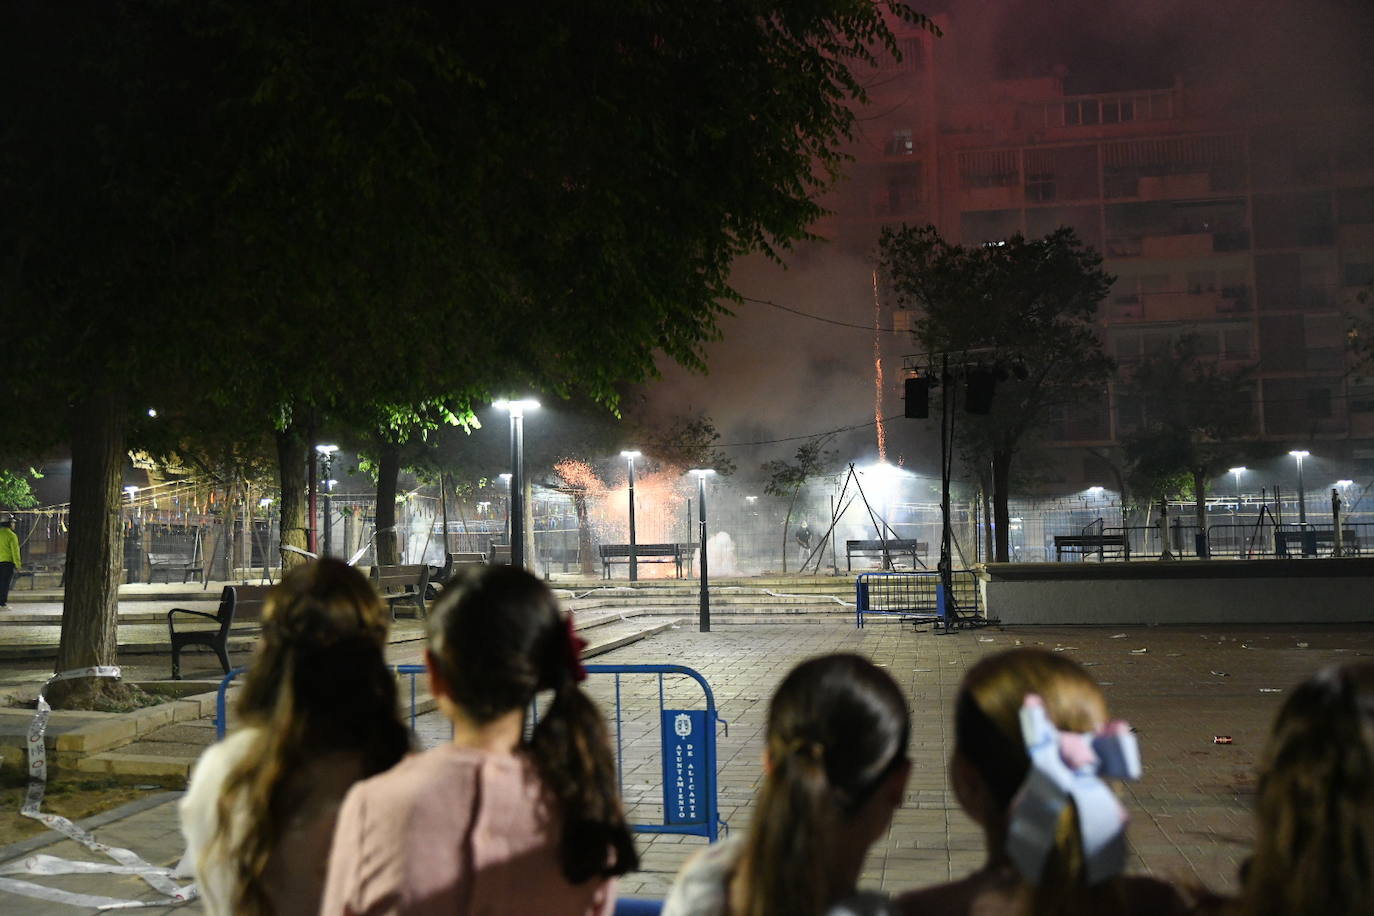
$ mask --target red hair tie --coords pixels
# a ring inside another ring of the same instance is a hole
[[[569,613],[565,618],[565,647],[567,667],[575,682],[581,682],[586,679],[587,673],[581,659],[582,650],[588,645],[587,641],[577,635],[573,616]]]

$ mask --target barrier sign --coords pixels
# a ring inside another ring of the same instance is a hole
[[[679,710],[663,709],[661,725],[663,748],[664,819],[666,824],[685,824],[700,823],[706,819],[706,801],[709,777],[704,750],[704,738],[708,724],[705,710]]]

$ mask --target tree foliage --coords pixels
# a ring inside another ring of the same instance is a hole
[[[1123,439],[1131,490],[1150,499],[1166,499],[1192,492],[1198,528],[1206,530],[1206,481],[1243,460],[1247,447],[1239,441],[1254,434],[1256,428],[1251,373],[1246,369],[1230,369],[1199,352],[1200,337],[1190,334],[1174,340],[1167,351],[1143,359],[1119,390],[1124,402],[1136,405],[1141,414],[1141,425]]]
[[[782,573],[787,571],[788,538],[791,518],[802,489],[808,480],[818,476],[832,474],[836,470],[839,452],[824,448],[831,436],[821,436],[798,447],[793,462],[775,458],[762,464],[760,470],[766,475],[763,489],[766,494],[788,501],[782,536]]]
[[[961,246],[946,242],[933,226],[885,229],[880,240],[881,264],[898,302],[916,310],[913,333],[938,378],[946,359],[952,368],[981,367],[996,374],[996,392],[989,415],[980,418],[960,416],[954,427],[967,461],[975,467],[991,463],[997,560],[1007,561],[1008,504],[1012,460],[1028,440],[1046,431],[1057,414],[1101,393],[1114,364],[1102,351],[1092,323],[1113,279],[1101,269],[1101,255],[1082,244],[1070,228],[1062,228],[1042,238],[1027,239],[1018,234],[996,245]],[[954,372],[942,384],[955,385],[963,376]]]
[[[822,212],[814,196],[834,175],[862,88],[850,67],[872,64],[871,46],[896,47],[884,13],[928,26],[903,4],[844,0],[670,4],[600,0],[578,6],[442,3],[437,0],[345,0],[325,5],[276,0],[20,0],[10,7],[0,43],[5,125],[0,135],[0,297],[6,304],[8,350],[0,374],[9,396],[0,408],[1,446],[73,443],[73,524],[91,524],[116,503],[111,463],[163,434],[149,427],[150,405],[194,434],[276,433],[284,544],[302,544],[305,466],[319,430],[376,430],[379,415],[440,401],[457,416],[508,390],[580,393],[614,406],[618,385],[652,376],[658,352],[696,368],[730,298],[729,266],[740,254],[785,250]],[[64,628],[64,635],[113,630],[116,562],[71,551],[67,611],[95,626]],[[112,662],[113,640],[102,637],[61,658],[81,666]],[[103,533],[81,550],[115,550]],[[118,442],[82,435],[95,427]]]

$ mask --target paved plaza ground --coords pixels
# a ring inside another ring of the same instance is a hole
[[[855,629],[851,618],[837,613],[751,621],[720,621],[709,635],[683,625],[598,657],[596,663],[677,663],[697,669],[709,680],[730,733],[719,740],[721,813],[733,830],[746,830],[761,772],[762,733],[769,695],[786,672],[802,658],[830,651],[856,651],[888,669],[908,693],[913,713],[911,785],[886,839],[873,849],[864,872],[863,884],[893,891],[962,876],[982,864],[982,836],[958,807],[947,784],[945,765],[952,746],[951,705],[963,672],[982,655],[1018,645],[1041,645],[1093,667],[1114,713],[1137,727],[1145,763],[1145,778],[1121,790],[1131,814],[1132,869],[1224,890],[1231,888],[1250,839],[1255,762],[1277,708],[1293,685],[1325,664],[1374,654],[1374,627],[1330,626],[1306,629],[1228,626],[1135,629],[1059,628],[990,629],[939,636],[891,624]],[[657,816],[658,781],[657,740],[647,726],[657,715],[657,687],[650,681],[634,685],[622,684],[627,736],[625,792],[634,817]],[[173,792],[155,795],[102,819],[96,833],[105,842],[131,847],[154,864],[173,864],[181,855]],[[622,880],[622,894],[662,896],[684,858],[705,841],[694,838],[641,834],[642,870]],[[76,876],[41,879],[50,886],[120,897],[151,897],[146,886],[132,877]],[[93,858],[72,844],[37,839],[0,851],[1,860],[37,851],[76,858]],[[73,907],[3,896],[3,912],[53,914],[81,912]],[[432,715],[421,718],[418,731],[427,745],[446,738],[446,726]],[[609,706],[614,685],[608,676],[593,676],[588,687]],[[1231,745],[1213,744],[1216,734],[1233,737]],[[670,700],[685,689],[669,683]],[[194,903],[176,912],[200,912]]]

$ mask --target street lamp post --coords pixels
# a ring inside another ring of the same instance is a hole
[[[1239,466],[1228,469],[1228,473],[1234,475],[1235,481],[1236,513],[1238,517],[1240,515],[1242,502],[1241,485],[1241,476],[1249,469],[1244,466]]]
[[[699,599],[699,632],[710,632],[709,583],[707,547],[707,523],[705,477],[715,473],[714,469],[707,468],[688,471],[697,477],[698,485],[700,572]]]
[[[506,544],[509,546],[511,542],[511,486],[512,476],[509,472],[497,475],[507,488],[507,498],[504,504],[505,517],[502,536]]]
[[[1311,455],[1308,450],[1293,450],[1288,453],[1295,458],[1297,463],[1299,506],[1299,525],[1305,528],[1307,523],[1306,516],[1305,493],[1303,470],[1303,460]]]
[[[315,446],[316,451],[320,457],[321,467],[320,481],[324,484],[323,505],[323,544],[320,556],[330,556],[332,543],[332,491],[335,481],[331,479],[332,463],[334,454],[338,449],[337,445],[329,444]]]
[[[523,423],[524,411],[536,409],[540,406],[538,401],[533,399],[513,400],[502,399],[493,403],[497,408],[508,411],[510,420],[511,461],[512,465],[509,500],[511,565],[520,568],[525,566],[525,544],[523,492],[524,484],[523,453]]]
[[[635,460],[642,454],[636,450],[625,450],[620,453],[628,461],[628,516],[629,538],[629,581],[637,581],[637,553],[635,503]]]

